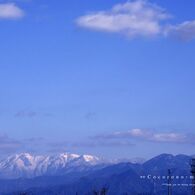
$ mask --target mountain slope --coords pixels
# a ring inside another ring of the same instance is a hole
[[[108,166],[103,168],[99,170],[95,170],[82,177],[75,181],[68,184],[42,189],[38,188],[29,190],[29,194],[36,195],[52,195],[57,194],[62,195],[66,194],[70,195],[81,194],[85,194],[92,195],[94,190],[97,191],[105,187],[108,189],[108,195],[125,195],[123,194],[132,195],[144,194],[157,195],[162,195],[167,194],[167,186],[163,186],[162,183],[168,182],[168,180],[140,179],[140,175],[168,175],[167,170],[171,168],[172,175],[186,176],[190,176],[190,167],[189,165],[191,157],[184,155],[179,155],[175,156],[167,154],[162,154],[148,161],[143,164],[123,163]],[[191,187],[176,186],[171,189],[174,195],[191,195]],[[191,180],[187,179],[179,180],[174,179],[170,182],[175,183],[183,183],[190,184]]]
[[[103,161],[98,158],[94,156],[86,155],[68,154],[68,153],[51,156],[34,156],[30,154],[26,153],[21,153],[23,154],[17,154],[0,161],[0,178],[2,179],[6,178],[7,179],[21,178],[19,177],[25,178],[29,178],[46,175],[61,175],[72,172],[78,172],[85,171],[101,164],[103,164]]]

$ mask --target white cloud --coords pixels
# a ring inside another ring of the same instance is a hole
[[[151,37],[158,36],[176,38],[184,41],[189,40],[195,39],[195,20],[191,21],[186,21],[179,24],[170,24],[169,20],[171,17],[171,15],[167,13],[164,9],[156,5],[149,2],[149,0],[133,0],[125,2],[127,3],[114,5],[110,10],[96,12],[87,14],[80,17],[76,20],[78,26],[89,29],[99,31],[114,33],[118,33],[126,36],[130,38],[141,37]],[[166,24],[164,23],[166,20]]]
[[[2,3],[4,4],[0,4],[0,19],[15,19],[22,18],[24,15],[24,11],[16,5],[13,3]]]
[[[194,135],[182,134],[183,133],[173,132],[161,132],[151,131],[139,129],[134,129],[124,132],[115,132],[111,134],[105,135],[101,135],[93,137],[95,139],[111,140],[114,139],[120,139],[124,140],[128,139],[132,139],[144,141],[157,142],[164,143],[162,142],[171,143],[191,143],[194,139]]]
[[[143,130],[139,129],[133,129],[129,131],[129,133],[131,136],[138,137],[145,137],[146,135],[146,134]]]
[[[123,4],[119,4],[114,6],[111,10],[105,11],[101,11],[85,15],[77,19],[77,24],[82,27],[96,30],[123,34],[131,38],[139,36],[148,37],[158,35],[163,31],[160,22],[171,17],[161,8],[144,0],[136,0],[138,1],[127,2]]]
[[[128,132],[129,136],[133,137],[134,138],[138,138],[143,139],[148,141],[161,142],[185,142],[186,140],[186,136],[182,134],[173,132],[168,133],[160,132],[161,133],[149,131],[138,129],[133,129]]]
[[[149,140],[159,142],[186,142],[186,140],[187,136],[182,134],[176,133],[158,133],[160,134],[156,133],[158,134],[153,134]]]
[[[195,20],[191,21],[187,21],[177,25],[172,25],[168,26],[166,30],[165,31],[165,35],[166,35],[180,39],[180,40],[189,41],[193,39],[195,39]]]

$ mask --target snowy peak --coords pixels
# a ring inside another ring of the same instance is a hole
[[[85,161],[88,162],[95,162],[99,160],[98,158],[90,155],[84,155],[82,156]]]
[[[22,154],[17,154],[9,157],[0,161],[0,178],[14,178],[25,177],[29,178],[38,176],[47,175],[59,175],[68,173],[76,171],[83,171],[95,166],[103,163],[99,158],[94,156],[88,155],[80,155],[76,154],[64,153],[57,155],[32,155],[28,153],[20,153]]]

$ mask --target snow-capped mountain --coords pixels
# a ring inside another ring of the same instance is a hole
[[[175,177],[172,179],[172,183],[177,184],[181,184],[181,182],[185,184],[191,184],[192,180],[190,179],[191,173],[191,169],[190,164],[192,157],[185,155],[181,155],[162,154],[151,159],[143,163],[138,163],[136,158],[136,163],[128,162],[122,162],[118,164],[107,164],[101,167],[100,160],[96,157],[84,155],[84,156],[68,154],[63,154],[51,157],[43,157],[33,157],[28,154],[24,154],[17,156],[25,162],[27,166],[33,167],[33,163],[29,164],[25,159],[26,157],[33,162],[33,158],[38,161],[42,162],[46,167],[50,165],[51,161],[51,170],[60,167],[61,172],[71,170],[69,167],[73,166],[72,170],[81,167],[85,169],[88,164],[88,171],[80,172],[81,173],[76,172],[72,174],[57,175],[37,177],[32,179],[28,179],[0,180],[0,195],[4,194],[11,195],[15,194],[17,195],[22,194],[45,195],[66,194],[70,195],[81,194],[91,194],[94,189],[98,191],[105,187],[108,188],[108,194],[114,195],[129,194],[155,194],[162,195],[167,194],[167,186],[161,184],[169,181],[162,179],[140,179],[140,176],[145,176],[149,175],[154,176],[169,176],[168,170],[171,170],[171,175],[174,176],[185,176],[184,179],[178,179]],[[176,188],[172,188],[173,195],[191,195],[191,187],[183,188],[185,187],[179,186]],[[19,165],[22,162],[18,159]],[[44,162],[48,162],[46,166]],[[40,162],[40,168],[42,166]],[[47,171],[43,173],[48,173]]]
[[[29,178],[38,176],[49,175],[60,175],[77,171],[77,172],[86,171],[89,169],[93,168],[102,164],[104,162],[97,157],[89,155],[81,155],[65,153],[57,155],[51,155],[53,156],[45,155],[46,156],[40,155],[32,155],[28,153],[23,153],[21,154],[17,154],[9,157],[0,161],[0,178],[17,178],[22,177]]]

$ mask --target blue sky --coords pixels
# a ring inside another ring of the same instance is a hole
[[[194,54],[195,46],[195,17],[194,10],[195,2],[182,0],[147,1],[85,0],[62,1],[30,0],[19,0],[15,1],[1,0],[0,7],[0,123],[1,154],[22,151],[34,151],[55,152],[67,151],[79,153],[89,153],[111,158],[120,157],[150,157],[160,153],[179,153],[194,154],[193,145],[194,140],[195,92],[194,86],[195,60]]]

